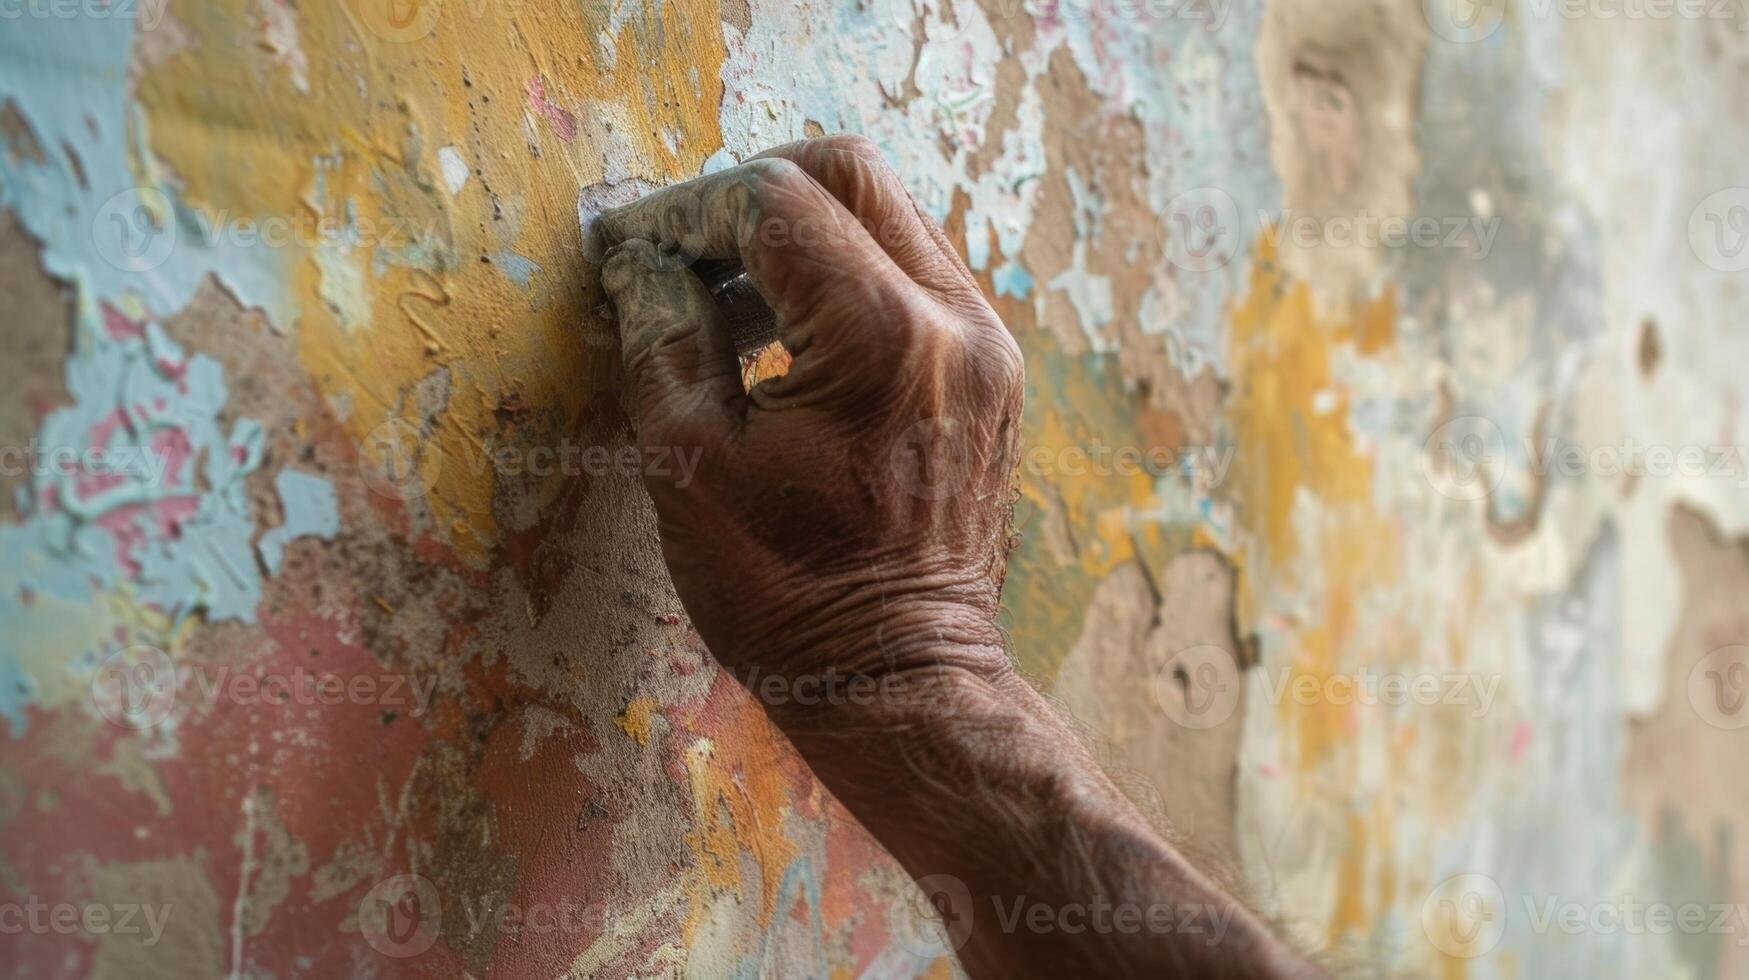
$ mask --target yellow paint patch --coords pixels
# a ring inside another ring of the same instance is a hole
[[[1255,254],[1247,295],[1231,312],[1229,359],[1235,389],[1228,400],[1228,416],[1238,448],[1230,481],[1239,524],[1249,535],[1233,559],[1242,569],[1238,614],[1243,625],[1267,620],[1277,634],[1276,647],[1288,692],[1276,705],[1286,762],[1307,778],[1299,791],[1317,804],[1338,808],[1330,817],[1342,830],[1327,935],[1332,942],[1369,931],[1376,911],[1391,907],[1396,891],[1391,822],[1381,802],[1370,812],[1346,811],[1357,773],[1354,747],[1376,707],[1356,703],[1351,685],[1358,666],[1417,661],[1424,640],[1406,612],[1371,600],[1381,594],[1380,583],[1401,581],[1403,526],[1372,499],[1373,460],[1350,429],[1351,397],[1337,375],[1338,357],[1390,357],[1395,342],[1396,298],[1391,291],[1347,314],[1321,316],[1309,288],[1280,269],[1268,235]],[[1412,728],[1396,733],[1398,741],[1411,745],[1418,733]],[[1296,688],[1316,692],[1310,697],[1294,696]]]
[[[652,735],[652,723],[658,705],[652,697],[644,696],[633,700],[627,706],[615,719],[615,724],[640,745],[648,746]]]
[[[1295,500],[1303,490],[1330,506],[1366,501],[1372,472],[1371,460],[1353,445],[1348,427],[1349,397],[1332,376],[1332,351],[1343,344],[1377,351],[1391,336],[1382,319],[1394,315],[1394,300],[1389,294],[1360,311],[1355,318],[1324,322],[1316,313],[1312,291],[1305,283],[1291,281],[1277,263],[1272,236],[1264,235],[1253,262],[1248,296],[1231,314],[1229,362],[1237,390],[1228,399],[1239,452],[1233,465],[1242,521],[1259,535],[1270,566],[1284,568],[1298,552],[1292,517]]]
[[[612,138],[615,160],[654,182],[693,173],[721,143],[717,125],[723,45],[713,0],[682,0],[652,5],[648,18],[628,18],[604,59],[607,7],[570,4],[385,4],[378,0],[299,5],[296,30],[308,63],[309,95],[300,94],[246,0],[217,0],[176,10],[195,43],[146,71],[137,90],[154,153],[179,177],[185,200],[212,221],[274,219],[294,241],[273,256],[291,268],[300,358],[370,457],[386,443],[370,434],[399,418],[417,426],[439,459],[426,500],[457,553],[479,564],[496,538],[489,445],[503,443],[493,411],[514,392],[554,429],[577,421],[588,398],[593,359],[579,335],[584,305],[575,201],[579,187],[602,180],[603,140]],[[436,155],[447,146],[468,164],[468,180],[450,192]],[[413,386],[436,373],[438,378],[419,400]]]

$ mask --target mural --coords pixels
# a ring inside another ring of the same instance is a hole
[[[806,134],[866,133],[962,250],[1028,357],[1027,448],[1004,616],[1017,662],[1080,719],[1141,801],[1201,856],[1237,870],[1258,905],[1347,973],[1493,977],[1569,974],[1724,978],[1749,972],[1749,790],[1732,776],[1749,741],[1749,427],[1740,311],[1749,291],[1749,35],[1739,6],[1437,0],[560,0],[208,0],[30,0],[0,10],[0,288],[7,301],[0,417],[0,955],[17,976],[951,976],[956,970],[906,877],[837,806],[691,632],[666,580],[640,479],[658,460],[631,449],[612,324],[580,245],[578,199],[588,188],[686,179]]]

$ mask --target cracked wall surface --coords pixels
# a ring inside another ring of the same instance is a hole
[[[1748,789],[1732,775],[1749,743],[1749,427],[1741,314],[1749,285],[1749,41],[1737,6],[1677,4],[1667,16],[1505,0],[1026,0],[629,0],[612,3],[144,0],[9,17],[0,33],[0,294],[7,300],[0,434],[0,901],[167,909],[159,931],[80,928],[0,934],[0,957],[29,976],[944,976],[957,969],[936,942],[918,942],[913,886],[824,791],[692,632],[666,578],[629,433],[613,331],[579,246],[578,190],[603,183],[669,184],[806,135],[852,130],[871,136],[962,252],[1027,356],[1026,447],[1003,617],[1019,665],[1079,720],[1124,786],[1199,858],[1233,869],[1257,905],[1348,972],[1422,976],[1742,976],[1749,968]],[[1633,904],[1670,910],[1668,929],[1616,914]]]

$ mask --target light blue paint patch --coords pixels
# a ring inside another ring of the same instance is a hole
[[[823,965],[826,961],[825,930],[821,912],[821,888],[812,859],[804,855],[793,860],[786,868],[780,884],[776,907],[791,911],[798,901],[804,902],[808,912],[808,938],[812,940],[813,961]],[[768,974],[775,958],[771,946],[774,929],[760,931],[758,952],[737,962],[735,973],[737,980],[752,980]]]
[[[129,103],[126,80],[135,24],[129,17],[38,19],[24,29],[0,31],[0,92],[13,101],[47,155],[40,165],[15,154],[0,162],[0,201],[41,244],[44,271],[75,285],[76,318],[65,376],[72,403],[46,417],[36,436],[40,445],[128,454],[131,461],[94,480],[46,469],[17,495],[22,522],[0,528],[0,713],[21,731],[24,711],[41,687],[28,666],[47,651],[78,673],[88,652],[56,645],[68,606],[88,606],[105,594],[124,590],[178,620],[203,609],[209,618],[253,620],[263,584],[249,547],[255,533],[242,478],[261,464],[261,429],[253,421],[219,422],[227,394],[219,362],[181,350],[152,319],[182,310],[208,276],[220,280],[244,306],[259,307],[282,328],[293,324],[290,269],[305,252],[262,242],[244,222],[267,215],[211,213],[184,205],[153,156],[145,117]],[[132,310],[131,297],[149,311],[144,327],[106,328],[104,307]]]
[[[312,535],[327,538],[332,537],[339,529],[337,499],[331,483],[324,478],[287,468],[280,473],[276,485],[284,514],[283,524],[263,534],[257,546],[262,562],[271,574],[278,574],[282,563],[285,545],[295,538]]]
[[[1074,166],[1065,166],[1065,178],[1070,190],[1072,203],[1072,222],[1077,239],[1096,239],[1099,235],[1101,215],[1105,207],[1103,197],[1087,183]]]
[[[727,147],[721,147],[705,160],[701,168],[701,175],[708,175],[735,166],[740,162]]]
[[[130,60],[134,22],[127,18],[33,19],[28,30],[0,31],[0,91],[13,98],[49,155],[44,165],[27,163],[0,168],[0,204],[12,208],[35,237],[44,243],[43,267],[78,286],[82,307],[89,313],[98,298],[115,300],[132,292],[157,314],[166,315],[184,307],[203,278],[217,274],[246,306],[260,306],[279,324],[291,323],[291,298],[283,284],[296,252],[230,233],[240,220],[262,215],[210,215],[194,211],[178,201],[175,189],[150,169],[136,176],[129,159],[152,160],[145,117],[127,103],[125,72]],[[77,154],[84,174],[83,183],[55,147]]]
[[[519,286],[524,287],[528,286],[534,273],[539,271],[540,267],[536,262],[512,251],[504,250],[492,254],[493,262],[503,271],[505,275]]]
[[[965,218],[966,256],[969,267],[975,270],[983,270],[989,267],[990,247],[990,223],[987,215],[975,209],[968,209]],[[938,222],[944,219],[938,218]]]
[[[141,554],[140,596],[175,612],[178,620],[197,609],[204,609],[209,620],[235,619],[252,622],[263,582],[259,571],[247,557],[254,529],[246,514],[238,511],[227,500],[203,501],[200,511],[184,527],[176,547],[164,542],[154,543]]]
[[[994,270],[993,283],[997,295],[1006,295],[1021,299],[1028,298],[1034,286],[1034,280],[1027,270],[1014,261],[1008,261]]]
[[[9,650],[7,656],[0,656],[0,718],[4,718],[9,724],[13,738],[22,735],[25,727],[24,711],[28,705],[37,701],[38,694],[35,682],[22,668],[17,658]]]
[[[0,711],[21,729],[23,708],[37,688],[26,667],[26,653],[50,649],[67,607],[88,605],[101,595],[123,588],[177,620],[203,610],[209,618],[253,621],[263,582],[248,549],[255,532],[242,479],[262,463],[262,431],[255,421],[240,418],[225,429],[219,420],[227,395],[220,364],[205,355],[189,355],[153,323],[136,335],[86,327],[81,350],[66,365],[66,381],[73,403],[48,415],[37,434],[39,444],[83,451],[100,444],[110,462],[105,480],[95,488],[50,465],[34,476],[22,499],[22,523],[0,527],[0,623],[6,627],[0,654]],[[81,650],[55,650],[65,664],[76,664]],[[25,603],[26,592],[56,600],[52,603]]]

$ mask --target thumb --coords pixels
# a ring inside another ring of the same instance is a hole
[[[717,448],[743,412],[745,397],[740,378],[740,366],[725,323],[707,288],[677,254],[640,239],[629,239],[607,253],[602,269],[602,284],[618,315],[623,362],[631,385],[641,439],[647,444],[664,440]]]

